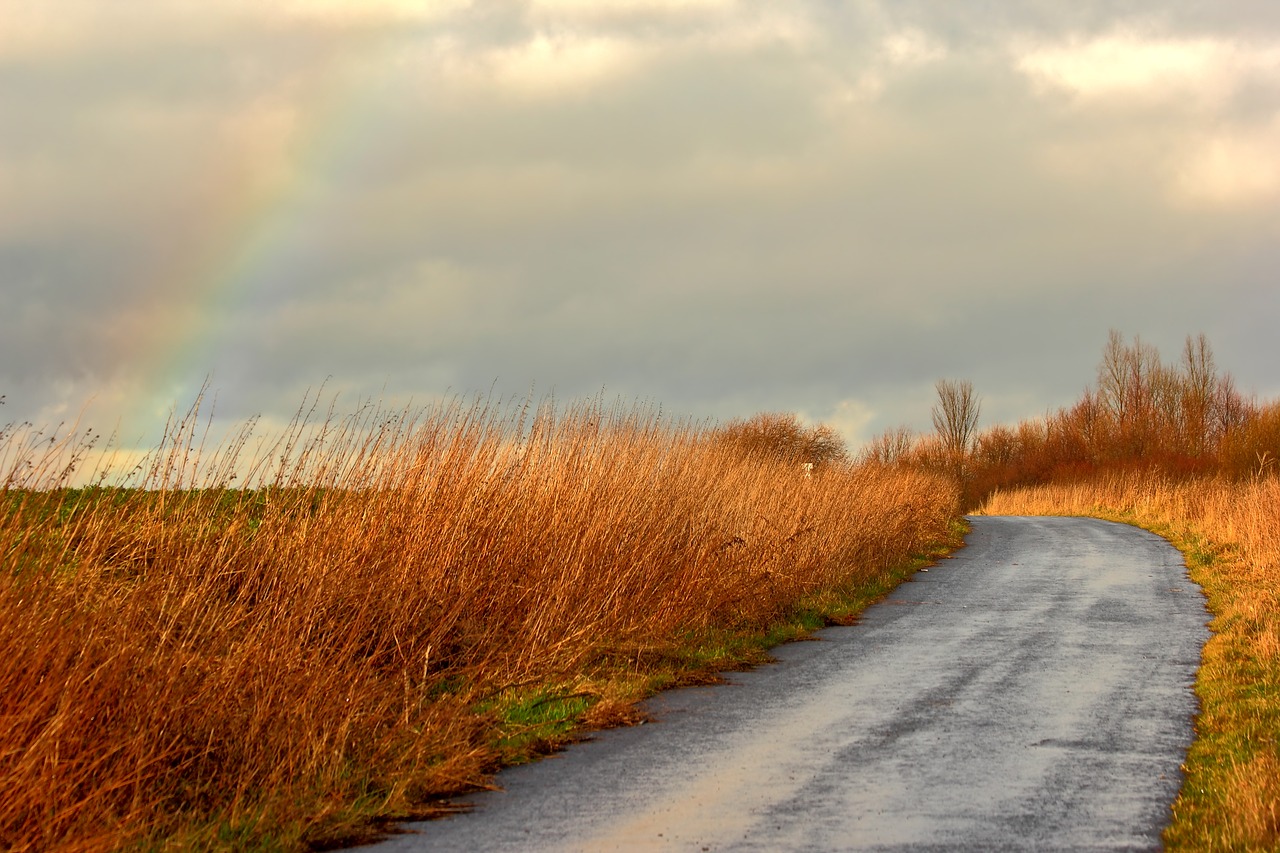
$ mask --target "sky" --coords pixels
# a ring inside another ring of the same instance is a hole
[[[1188,335],[1207,334],[1221,368],[1263,400],[1280,394],[1280,5],[1272,0],[952,3],[917,0],[479,0],[0,0],[0,422],[79,423],[143,443],[207,381],[219,421],[283,423],[316,388],[347,406],[365,399],[413,405],[478,394],[504,399],[620,399],[711,422],[781,411],[836,427],[853,448],[891,427],[928,430],[937,379],[969,379],[982,401],[982,426],[1019,421],[1073,403],[1092,382],[1110,329],[1142,337],[1172,361]]]

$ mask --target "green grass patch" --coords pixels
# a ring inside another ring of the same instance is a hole
[[[540,686],[535,688],[511,690],[476,704],[475,709],[478,714],[489,716],[496,720],[492,743],[498,762],[504,765],[521,764],[551,752],[579,737],[583,715],[599,700],[599,695],[556,686]]]

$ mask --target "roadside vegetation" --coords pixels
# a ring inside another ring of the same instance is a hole
[[[1171,364],[1146,343],[1112,333],[1092,387],[1075,404],[1037,419],[979,429],[980,400],[970,382],[939,380],[931,434],[890,429],[852,458],[835,432],[777,413],[724,424],[676,423],[645,407],[588,403],[564,409],[459,401],[427,410],[389,411],[371,404],[345,415],[306,406],[280,435],[258,435],[252,421],[216,443],[202,426],[201,401],[172,422],[156,450],[113,471],[94,434],[5,425],[0,436],[0,850],[316,849],[370,837],[384,821],[440,813],[450,795],[487,786],[499,766],[528,760],[597,728],[639,722],[636,701],[666,687],[714,680],[718,671],[761,663],[772,645],[852,617],[960,537],[959,513],[1088,515],[1143,525],[1180,547],[1214,618],[1195,688],[1202,706],[1165,845],[1183,851],[1280,850],[1280,403],[1249,398],[1217,367],[1206,339],[1192,337]]]
[[[1229,375],[1218,370],[1206,338],[1188,338],[1179,359],[1167,364],[1151,345],[1113,333],[1103,352],[1096,383],[1076,404],[1041,418],[976,430],[977,399],[963,383],[940,382],[934,435],[917,437],[904,430],[888,431],[869,446],[867,455],[890,465],[951,473],[962,486],[966,508],[986,514],[1085,515],[1138,524],[1167,538],[1184,553],[1193,579],[1203,587],[1213,619],[1195,688],[1201,704],[1194,743],[1186,760],[1184,784],[1164,840],[1168,849],[1191,851],[1280,850],[1280,482],[1275,461],[1280,455],[1280,402],[1260,402],[1241,393]]]
[[[529,759],[591,728],[636,722],[635,701],[663,687],[712,679],[717,671],[763,661],[770,645],[852,615],[958,536],[959,490],[945,472],[851,460],[832,431],[777,414],[719,426],[675,423],[646,408],[589,403],[563,410],[476,402],[408,412],[365,406],[347,416],[305,408],[283,434],[258,438],[251,423],[217,443],[207,437],[198,403],[172,422],[159,448],[114,473],[91,433],[47,434],[24,424],[0,429],[0,847],[7,850],[208,849],[294,850],[338,844],[370,834],[381,820],[431,814],[447,795],[486,786],[499,765]]]

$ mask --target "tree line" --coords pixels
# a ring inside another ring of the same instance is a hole
[[[962,480],[968,501],[974,505],[996,489],[1084,479],[1109,470],[1156,470],[1174,477],[1206,475],[1240,478],[1270,474],[1280,450],[1280,401],[1261,402],[1239,390],[1230,374],[1219,370],[1206,335],[1188,336],[1177,360],[1166,362],[1155,347],[1136,336],[1129,340],[1113,329],[1098,365],[1096,381],[1074,405],[1012,425],[995,425],[979,430],[980,400],[969,381],[939,380],[933,414],[934,433],[917,436],[904,427],[893,428],[871,441],[860,456],[865,461],[883,464],[903,464],[947,471]]]

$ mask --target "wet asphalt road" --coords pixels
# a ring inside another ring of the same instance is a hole
[[[1089,519],[976,517],[965,549],[908,582],[851,627],[825,629],[817,642],[794,643],[776,650],[780,663],[730,677],[730,685],[673,691],[649,701],[655,724],[608,732],[539,763],[505,771],[497,778],[504,791],[473,795],[474,812],[419,825],[376,846],[381,852],[432,850],[696,850],[789,851],[862,850],[1159,850],[1197,707],[1191,687],[1207,632],[1202,593],[1188,579],[1181,555],[1160,538],[1136,528]]]

